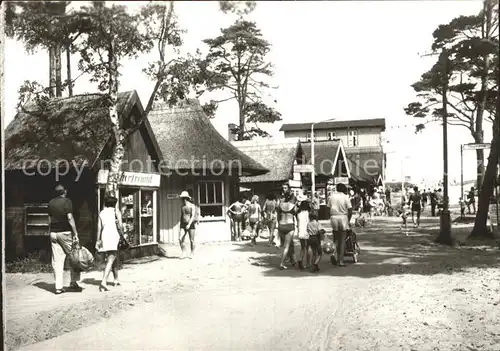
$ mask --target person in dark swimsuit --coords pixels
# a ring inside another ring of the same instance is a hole
[[[195,251],[195,239],[196,217],[196,207],[192,201],[191,197],[187,191],[183,191],[180,196],[183,203],[181,210],[181,234],[179,239],[182,252],[181,259],[185,258],[185,245],[184,243],[186,236],[189,236],[190,241],[191,253],[189,258],[193,258]]]
[[[296,213],[296,204],[293,200],[293,196],[287,187],[284,191],[283,197],[278,206],[278,229],[283,249],[280,266],[281,270],[287,269],[284,263],[286,258],[289,257],[291,265],[295,265],[293,236],[295,231],[295,223],[297,222]]]
[[[261,220],[262,210],[259,203],[259,199],[258,195],[254,195],[252,198],[251,203],[248,208],[248,219],[250,228],[252,232],[252,239],[251,243],[256,246],[256,239],[259,233],[259,224]]]
[[[274,238],[274,234],[276,226],[277,214],[277,205],[276,196],[271,192],[267,197],[266,201],[263,207],[263,213],[264,225],[268,226],[269,232],[269,245],[273,246]]]

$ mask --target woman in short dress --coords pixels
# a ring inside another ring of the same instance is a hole
[[[305,196],[301,195],[296,199],[299,203],[297,218],[297,222],[298,236],[300,243],[301,249],[298,264],[299,269],[303,270],[307,266],[310,261],[310,257],[307,253],[307,242],[309,238],[309,235],[307,231],[307,227],[309,220],[309,215],[311,208],[310,204]],[[306,262],[304,264],[304,258],[306,258]]]
[[[107,282],[110,272],[113,272],[115,287],[120,285],[118,278],[118,263],[117,259],[118,255],[118,244],[120,239],[120,235],[118,231],[117,225],[121,227],[121,219],[117,214],[116,209],[117,199],[114,197],[106,197],[104,200],[104,209],[99,213],[98,230],[98,236],[96,246],[97,250],[105,254],[106,265],[103,274],[103,278],[99,287],[99,291],[108,291]]]

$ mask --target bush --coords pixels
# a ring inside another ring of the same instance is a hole
[[[26,257],[15,260],[16,261],[6,263],[6,273],[48,273],[52,272],[52,267],[50,263],[47,263],[47,252],[42,250],[38,252],[29,254]]]

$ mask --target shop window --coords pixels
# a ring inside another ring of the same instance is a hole
[[[118,204],[122,217],[124,236],[132,246],[138,246],[143,244],[154,243],[155,241],[154,233],[156,228],[155,223],[156,213],[155,208],[156,190],[127,187],[123,187],[119,189],[119,200]],[[105,188],[100,188],[99,195],[99,212],[103,207],[105,192]]]
[[[332,131],[333,132],[327,132],[327,136],[328,140],[333,141],[335,138],[336,140],[336,132]]]
[[[198,183],[198,197],[201,217],[205,219],[218,218],[222,218],[224,215],[223,207],[224,209],[224,187],[223,181],[202,181]]]
[[[141,220],[141,227],[140,225],[141,233],[141,244],[144,244],[154,242],[153,226],[154,222],[153,205],[153,191],[149,190],[141,190],[141,212],[140,216]]]

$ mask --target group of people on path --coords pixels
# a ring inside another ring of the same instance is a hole
[[[319,208],[319,196],[308,197],[304,195],[295,196],[287,183],[283,183],[281,193],[278,198],[273,194],[268,195],[263,206],[259,205],[259,197],[255,194],[249,202],[245,196],[231,205],[228,209],[228,214],[231,219],[234,237],[236,241],[240,241],[247,225],[250,232],[251,244],[256,245],[256,239],[259,234],[259,228],[266,227],[269,231],[269,245],[274,245],[274,240],[282,250],[279,268],[283,270],[288,269],[287,265],[296,266],[302,270],[308,268],[313,272],[318,272],[322,254],[322,245],[325,239],[325,231],[318,220]],[[345,239],[352,213],[351,199],[347,194],[347,187],[339,183],[337,190],[330,194],[328,200],[328,207],[330,211],[330,221],[336,237],[338,261],[339,266],[344,266],[343,258]],[[295,254],[294,237],[298,237],[300,244],[300,252],[296,260]],[[273,237],[275,232],[278,237]]]

